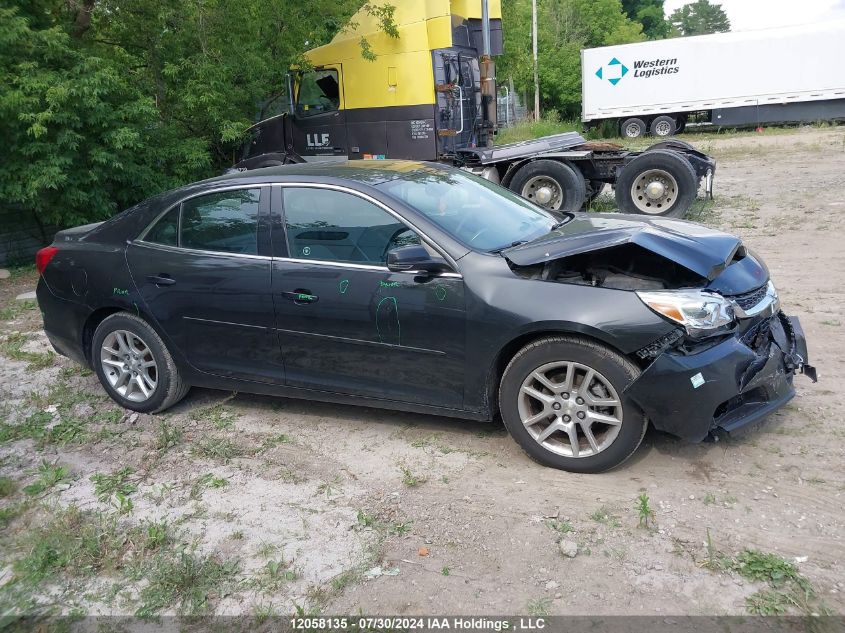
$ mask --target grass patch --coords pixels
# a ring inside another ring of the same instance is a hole
[[[215,428],[221,430],[229,430],[233,429],[238,416],[234,413],[225,408],[225,404],[234,396],[231,396],[225,400],[210,406],[195,410],[191,414],[191,419],[196,421],[210,424]]]
[[[199,615],[207,612],[213,599],[223,594],[227,586],[231,584],[240,569],[238,561],[222,561],[212,556],[200,556],[195,552],[185,548],[177,552],[165,551],[156,556],[145,566],[143,573],[148,583],[141,591],[139,597],[141,604],[136,611],[136,617],[151,618],[166,608],[175,607],[179,615]]]
[[[5,477],[0,477],[0,498],[6,498],[12,496],[16,492],[17,486],[16,482],[12,479],[4,476]]]
[[[182,428],[171,423],[166,419],[161,421],[156,436],[155,449],[161,451],[166,451],[177,446],[182,443],[184,435]]]
[[[589,518],[596,522],[612,528],[622,527],[618,517],[611,513],[611,509],[606,506],[602,506],[591,514]]]
[[[28,369],[33,370],[39,370],[52,366],[56,357],[55,352],[49,351],[45,354],[29,352],[22,349],[25,344],[29,341],[29,337],[23,333],[17,332],[7,335],[0,343],[0,354],[10,359],[28,363]]]
[[[416,475],[405,465],[399,465],[402,473],[402,482],[405,486],[410,487],[415,487],[421,484],[426,482],[426,479]]]
[[[561,521],[557,519],[551,519],[546,521],[545,520],[545,525],[550,529],[562,535],[567,534],[574,531],[573,525],[568,521]]]
[[[15,301],[0,310],[0,320],[5,321],[11,321],[16,319],[20,316],[27,312],[33,311],[37,309],[37,302],[30,300],[24,301]]]
[[[573,131],[581,133],[583,129],[581,122],[576,120],[561,120],[557,112],[552,111],[543,115],[539,121],[534,121],[530,119],[525,119],[518,121],[510,127],[501,130],[495,138],[495,144],[500,145],[528,140],[550,135]]]
[[[67,477],[69,473],[67,467],[56,464],[51,464],[44,459],[38,469],[38,479],[34,482],[28,485],[23,488],[24,493],[30,496],[36,496],[50,489]]]
[[[245,453],[244,449],[230,440],[225,438],[221,438],[207,437],[197,442],[194,446],[193,452],[197,455],[209,458],[227,460],[243,455]]]
[[[133,505],[130,496],[137,491],[137,484],[127,481],[134,471],[128,467],[124,467],[109,475],[98,473],[93,475],[89,478],[94,484],[95,492],[100,502],[109,503],[122,514],[132,511]]]

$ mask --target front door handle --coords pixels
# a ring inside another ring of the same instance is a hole
[[[283,292],[282,291],[281,296],[292,301],[296,304],[309,304],[318,302],[319,297],[310,293],[310,291],[302,289],[296,289],[295,291]]]
[[[164,273],[159,275],[152,275],[147,277],[147,280],[152,283],[159,287],[172,285],[176,283],[174,279]]]

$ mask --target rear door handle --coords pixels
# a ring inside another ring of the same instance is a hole
[[[176,283],[174,279],[166,275],[163,274],[159,275],[152,275],[147,277],[147,280],[152,283],[159,287],[172,285]]]
[[[292,301],[297,304],[309,304],[318,302],[319,297],[310,293],[310,291],[301,289],[298,289],[294,291],[282,292],[281,296]]]

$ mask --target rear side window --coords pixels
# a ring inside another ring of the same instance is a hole
[[[191,198],[166,214],[150,229],[144,239],[148,242],[191,249],[240,254],[257,254],[257,238],[260,188],[220,192]]]
[[[150,230],[144,238],[146,241],[169,246],[178,246],[178,227],[180,207],[177,206],[164,215]]]

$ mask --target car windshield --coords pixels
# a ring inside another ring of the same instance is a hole
[[[502,187],[469,173],[437,170],[417,170],[377,185],[378,188],[403,201],[464,244],[476,250],[492,252],[517,244],[527,242],[547,234],[558,223],[558,219],[548,212]]]

